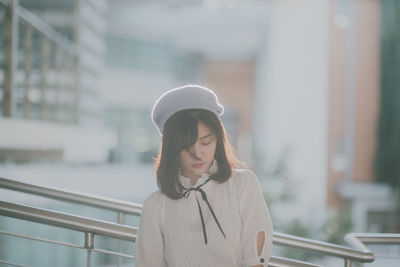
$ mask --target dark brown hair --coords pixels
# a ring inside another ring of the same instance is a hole
[[[202,109],[186,109],[176,113],[168,119],[164,126],[163,132],[162,143],[157,157],[155,161],[155,166],[158,185],[162,192],[172,199],[178,199],[182,197],[182,189],[179,185],[180,152],[185,149],[194,145],[198,137],[198,123],[201,121],[211,129],[216,136],[217,140],[216,149],[214,157],[218,164],[218,171],[210,177],[211,179],[221,183],[226,181],[232,176],[232,168],[239,167],[240,163],[227,139],[225,129],[221,121],[213,112]]]

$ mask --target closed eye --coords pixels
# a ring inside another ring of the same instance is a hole
[[[210,141],[206,143],[202,143],[202,145],[208,145],[212,143],[212,141]]]

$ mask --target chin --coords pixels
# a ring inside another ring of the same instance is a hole
[[[196,172],[195,172],[198,177],[199,177],[205,172],[202,170],[196,170]]]
[[[197,170],[192,173],[194,173],[196,177],[202,177],[200,176],[208,171],[201,170]]]
[[[200,172],[201,172],[200,175],[205,174],[203,173],[208,173],[210,167],[208,164],[206,168],[205,166]]]

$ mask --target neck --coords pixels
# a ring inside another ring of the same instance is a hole
[[[201,177],[201,175],[197,176],[189,175],[185,174],[185,172],[183,172],[182,175],[190,180],[191,185],[195,185],[200,177]]]
[[[196,177],[198,178],[190,178],[191,184],[194,185],[195,185],[198,179],[199,178],[201,177]]]

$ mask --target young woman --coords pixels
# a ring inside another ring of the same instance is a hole
[[[189,85],[168,91],[159,98],[153,108],[152,119],[162,136],[162,143],[155,165],[159,189],[147,198],[143,207],[136,244],[136,267],[193,267],[268,266],[272,243],[272,223],[256,177],[249,169],[238,169],[238,163],[227,140],[223,124],[219,118],[224,110],[214,93],[206,88],[194,85]]]

